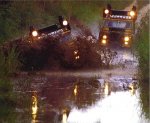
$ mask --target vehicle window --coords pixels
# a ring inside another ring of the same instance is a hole
[[[132,26],[130,22],[125,21],[121,22],[123,21],[105,21],[104,24],[106,27],[119,28],[123,28],[121,29],[127,28],[131,28],[131,26]]]

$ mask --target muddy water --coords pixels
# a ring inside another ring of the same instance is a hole
[[[137,71],[137,59],[134,58],[130,51],[127,50],[126,52],[119,50],[119,55],[112,64],[116,65],[123,64],[123,67],[117,66],[113,69],[93,71],[61,72],[45,72],[38,75],[33,75],[27,78],[20,77],[15,85],[16,98],[17,104],[14,108],[0,105],[0,122],[17,123],[149,123],[148,119],[146,119],[141,105],[140,92],[138,86],[138,80],[134,76]]]
[[[139,91],[137,83],[137,80],[133,80],[132,78],[126,78],[119,76],[110,78],[110,81],[105,81],[104,79],[74,78],[70,77],[48,78],[41,81],[41,79],[35,78],[33,83],[31,84],[31,88],[25,92],[20,94],[23,98],[24,103],[19,100],[20,103],[15,110],[16,110],[17,114],[14,122],[21,123],[148,123],[148,120],[144,116],[144,114],[141,109],[139,95]]]
[[[118,50],[119,54],[112,64],[116,65],[114,69],[92,71],[60,72],[45,72],[40,74],[30,76],[26,78],[21,77],[16,79],[19,81],[15,83],[15,89],[16,97],[15,97],[17,103],[16,106],[9,106],[0,103],[0,123],[50,123],[149,123],[148,119],[146,119],[144,113],[142,109],[140,97],[140,92],[138,86],[138,81],[134,76],[137,72],[137,67],[138,61],[133,56],[130,51]]]

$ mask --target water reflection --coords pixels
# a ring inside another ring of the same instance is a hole
[[[75,108],[72,109],[68,118],[68,122],[71,123],[73,122],[78,123],[94,123],[98,122],[103,123],[148,123],[148,120],[144,120],[144,116],[143,118],[140,114],[141,110],[139,106],[139,101],[137,97],[138,95],[131,96],[130,94],[131,93],[127,91],[125,92],[112,92],[111,95],[106,98],[102,99],[104,100],[99,100],[96,104],[90,107],[85,110],[82,110]]]
[[[105,96],[110,95],[111,91],[111,87],[109,82],[105,82],[104,85],[104,92]]]
[[[62,123],[67,123],[67,114],[64,112],[63,114]]]
[[[56,80],[52,83],[47,83],[45,87],[43,87],[41,95],[44,97],[46,97],[46,100],[44,100],[45,106],[42,106],[43,110],[45,110],[44,114],[42,115],[45,116],[41,119],[44,119],[44,121],[49,121],[50,116],[51,118],[51,123],[56,122],[67,123],[69,114],[72,108],[75,107],[78,109],[85,109],[85,111],[87,107],[93,105],[96,101],[100,99],[101,95],[100,93],[97,93],[97,90],[99,90],[88,83],[89,80],[85,80],[73,79],[69,80],[69,78],[66,83],[66,80],[60,79],[62,80]],[[46,115],[48,117],[45,117]],[[50,115],[51,113],[51,116]]]
[[[86,107],[93,105],[96,101],[97,100],[101,98],[101,94],[96,92],[98,91],[98,88],[95,88],[95,83],[96,82],[88,82],[90,81],[94,81],[92,80],[84,80],[86,81],[80,80],[82,81],[78,80],[80,81],[76,82],[76,84],[74,88],[74,92],[75,100],[73,100],[74,106],[79,109],[83,109],[85,108],[86,110]],[[90,84],[93,83],[94,83],[94,84]]]
[[[129,84],[128,89],[124,90],[122,86],[121,90],[119,83],[112,84],[112,83],[108,81],[104,81],[100,83],[96,80],[69,78],[56,78],[45,84],[41,89],[40,93],[33,93],[32,96],[30,95],[30,99],[32,97],[32,106],[30,107],[30,111],[32,108],[32,118],[30,121],[33,123],[49,123],[47,122],[54,123],[148,123],[141,115],[141,109],[139,103],[139,93],[137,90],[136,84],[134,83]]]
[[[68,115],[69,115],[69,111],[68,111],[65,109],[64,108],[62,115],[62,119],[61,123],[67,123]]]
[[[37,114],[37,97],[36,96],[32,96],[32,114],[35,115]]]
[[[37,114],[38,108],[37,104],[38,102],[36,94],[35,93],[32,97],[32,123],[35,123],[36,121]]]
[[[75,98],[77,94],[77,92],[78,86],[76,85],[75,84],[74,93]]]

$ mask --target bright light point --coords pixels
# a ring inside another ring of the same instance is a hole
[[[79,109],[76,107],[72,109],[71,110],[68,117],[67,122],[70,123],[99,123],[97,122],[106,123],[148,123],[149,120],[146,120],[143,115],[141,116],[142,111],[141,108],[140,106],[139,108],[140,103],[139,102],[139,94],[140,93],[136,92],[136,95],[130,95],[132,94],[128,91],[124,91],[126,92],[119,91],[121,92],[112,92],[111,95],[108,96],[103,99],[101,99],[94,104],[86,108],[86,110]]]
[[[125,38],[124,36],[124,41],[129,41],[129,37],[127,35]]]
[[[37,103],[37,97],[36,96],[32,96],[32,114],[35,115],[37,114],[37,108],[38,110]]]
[[[103,35],[103,39],[107,39],[107,36],[105,35]]]
[[[104,94],[107,95],[109,94],[109,88],[108,83],[105,83]]]
[[[80,56],[76,56],[75,58],[76,60],[80,58]]]
[[[38,33],[37,31],[33,31],[32,34],[33,37],[35,37],[39,34]]]
[[[128,45],[128,42],[125,42],[125,45]]]
[[[110,13],[109,12],[109,10],[107,9],[103,12],[106,14]]]
[[[65,26],[69,24],[68,23],[65,19],[63,22],[64,27]]]
[[[134,11],[130,11],[130,16],[133,16],[131,17],[135,16],[135,12]]]
[[[102,44],[106,44],[107,42],[104,38],[102,41]]]
[[[77,55],[78,51],[76,51],[78,50],[74,51],[74,55]]]
[[[77,85],[75,85],[74,92],[75,97],[77,94]]]
[[[62,117],[62,123],[67,123],[67,115],[65,110]]]

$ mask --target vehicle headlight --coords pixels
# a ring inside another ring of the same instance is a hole
[[[102,41],[102,44],[106,44],[107,42],[104,38]]]
[[[107,39],[107,35],[103,35],[103,39]]]
[[[67,20],[64,20],[63,23],[64,26],[68,25],[68,24]]]
[[[35,37],[39,34],[38,33],[35,29],[35,31],[32,31],[32,36]]]
[[[108,14],[109,12],[108,8],[107,10],[106,8],[104,11],[105,14]]]
[[[78,51],[79,50],[75,50],[74,53],[74,55],[77,55]]]
[[[76,60],[80,59],[80,56],[76,56],[75,58]]]
[[[125,46],[126,45],[130,44],[128,42],[124,42]]]
[[[130,11],[130,16],[133,16],[131,17],[135,16],[135,12],[134,11]]]
[[[124,41],[127,41],[125,42],[129,41],[129,37],[127,35],[125,38],[124,36]]]

